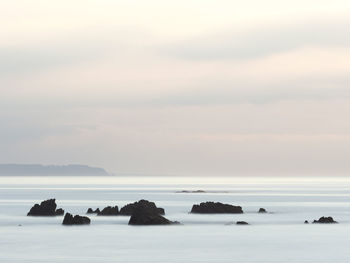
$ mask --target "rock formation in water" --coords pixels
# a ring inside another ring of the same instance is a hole
[[[203,190],[195,190],[191,191],[187,190],[181,190],[183,191],[178,191],[175,193],[207,193]]]
[[[164,225],[179,224],[179,222],[173,222],[160,215],[158,212],[153,209],[149,209],[149,207],[145,206],[138,206],[138,207],[134,209],[129,221],[128,225]]]
[[[109,206],[104,208],[96,215],[103,216],[114,216],[119,215],[119,213],[118,206],[112,207],[113,206]]]
[[[258,212],[259,213],[267,213],[266,209],[264,208],[260,208]]]
[[[35,204],[30,210],[27,214],[27,216],[51,216],[62,215],[64,214],[64,210],[60,208],[56,210],[57,205],[55,201],[55,199],[50,199],[41,202],[39,206],[39,204]]]
[[[164,215],[165,213],[164,209],[162,208],[158,208],[155,204],[154,202],[151,202],[147,200],[138,200],[140,201],[129,204],[126,205],[120,209],[120,215],[132,215],[134,211],[140,208],[140,209],[144,209],[148,210],[149,213],[156,214]]]
[[[250,224],[244,221],[237,221],[236,224],[239,225],[248,225]]]
[[[61,208],[60,208],[56,210],[55,213],[56,216],[64,215],[64,210]]]
[[[100,213],[100,209],[98,208],[97,207],[94,211],[92,208],[88,208],[87,212],[85,213],[90,214],[96,214]]]
[[[237,213],[243,213],[242,207],[240,206],[234,206],[229,204],[225,204],[218,202],[204,202],[197,205],[193,205],[191,212],[192,213],[211,214],[219,214],[226,213],[230,214]]]
[[[73,217],[73,215],[69,213],[66,213],[64,219],[62,223],[64,225],[79,225],[90,224],[91,220],[87,217],[86,216],[82,216],[76,215]]]
[[[337,221],[333,221],[335,220],[331,217],[323,217],[319,218],[319,220],[314,220],[313,223],[329,224],[332,223],[338,223]]]
[[[206,193],[229,193],[229,191],[221,191],[215,190],[217,191],[212,191],[196,190],[183,190],[181,191],[176,191],[175,193],[199,193],[197,194]]]

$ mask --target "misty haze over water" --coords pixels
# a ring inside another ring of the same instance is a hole
[[[212,262],[219,258],[221,262],[230,262],[234,259],[241,262],[260,262],[268,257],[269,262],[282,262],[286,257],[296,257],[302,263],[312,260],[323,263],[331,261],[346,262],[349,256],[346,252],[339,254],[339,250],[347,251],[347,241],[350,227],[350,178],[301,177],[203,177],[102,177],[35,177],[31,176],[17,177],[1,176],[0,181],[0,227],[1,231],[0,262],[36,262],[40,261],[59,262],[111,262],[112,258],[122,262],[180,262]],[[167,219],[180,221],[183,225],[165,226],[144,226],[134,227],[128,225],[129,216],[108,217],[89,215],[92,221],[90,226],[66,227],[62,226],[62,217],[27,217],[26,214],[32,205],[48,198],[56,198],[57,204],[68,212],[84,215],[88,207],[101,208],[110,205],[122,206],[141,199],[153,201],[160,207],[164,207]],[[217,201],[242,206],[244,214],[225,214],[219,215],[189,214],[192,205],[206,201]],[[331,215],[340,223],[333,225],[305,225],[303,221]],[[241,220],[249,222],[250,226],[238,226],[233,223]],[[256,213],[261,206],[269,212],[265,214]],[[180,193],[183,191],[204,190],[199,193]],[[16,253],[20,246],[22,253]]]

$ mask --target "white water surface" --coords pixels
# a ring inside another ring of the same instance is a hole
[[[345,177],[225,177],[221,178],[207,177],[35,177],[11,177],[1,176],[0,181],[0,262],[6,263],[19,262],[51,262],[120,262],[127,263],[152,262],[156,263],[187,262],[277,262],[327,262],[350,263],[350,179]],[[63,217],[27,217],[26,214],[33,204],[49,198],[56,198],[57,205],[70,213],[83,215],[89,207],[95,208],[110,205],[120,206],[142,199],[153,201],[160,207],[165,208],[167,219],[180,221],[183,225],[165,226],[127,226],[129,217],[123,216],[107,217],[89,216],[93,222],[88,226],[61,226]],[[193,205],[205,201],[218,201],[242,206],[245,213],[237,215],[196,215],[188,213]],[[304,220],[312,221],[322,216],[332,216],[339,224],[326,225],[310,224],[303,224]],[[207,193],[176,193],[183,190],[203,190]],[[249,222],[249,227],[230,224],[241,220]],[[268,214],[257,214],[259,207],[267,208]]]

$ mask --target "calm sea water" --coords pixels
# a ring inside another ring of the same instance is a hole
[[[288,178],[272,177],[225,178],[171,177],[6,177],[0,178],[0,262],[168,262],[330,262],[350,262],[350,254],[348,247],[350,236],[350,179],[333,177],[292,177]],[[87,208],[104,207],[108,205],[122,205],[142,199],[153,201],[159,206],[165,208],[167,219],[180,221],[184,225],[170,226],[127,226],[128,216],[102,217],[90,216],[92,222],[90,226],[80,226],[66,227],[61,225],[63,217],[42,218],[25,216],[32,205],[48,198],[55,198],[58,206],[73,214],[85,214]],[[218,201],[242,206],[245,213],[238,215],[189,215],[192,205],[204,201]],[[324,225],[303,224],[304,220],[317,219],[322,216],[332,216],[340,224]],[[249,222],[250,226],[227,225],[241,220]],[[203,190],[207,193],[177,193],[183,190]],[[259,207],[267,208],[268,214],[257,214]]]

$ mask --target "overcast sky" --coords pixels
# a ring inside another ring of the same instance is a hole
[[[85,164],[103,167],[113,173],[238,175],[249,174],[350,174],[350,1],[330,0],[249,0],[243,1],[205,0],[149,1],[123,0],[62,0],[58,1],[36,0],[0,0],[0,148],[0,163]]]

